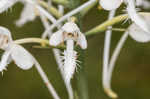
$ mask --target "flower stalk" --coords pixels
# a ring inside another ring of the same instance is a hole
[[[49,6],[45,1],[39,0],[38,1],[38,3],[47,9],[48,9],[49,12],[58,18],[62,17],[63,16],[58,10],[58,9],[51,5]]]
[[[50,46],[50,48],[56,48],[61,49],[65,49],[65,46],[63,45],[55,46],[51,46],[49,45],[49,41],[45,39],[37,38],[25,38],[23,39],[15,40],[14,43],[19,44],[23,44],[32,43],[36,43],[47,46]]]
[[[49,91],[52,95],[54,99],[60,99],[60,98],[55,90],[52,85],[50,81],[49,81],[47,76],[44,71],[41,67],[37,60],[33,57],[35,64],[35,66],[42,79]]]

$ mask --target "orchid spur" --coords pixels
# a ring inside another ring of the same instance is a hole
[[[109,82],[109,77],[108,72],[110,67],[109,66],[109,58],[110,54],[109,56],[110,50],[111,40],[112,30],[109,29],[112,29],[112,26],[109,26],[107,31],[106,32],[104,46],[103,62],[103,73],[101,74],[103,74],[102,78],[103,80],[102,81],[104,82],[102,82],[104,90],[107,94],[109,97],[113,98],[117,98],[118,97],[116,93],[111,89],[111,84],[107,82]],[[111,20],[115,15],[116,10],[111,10],[113,11],[110,11],[108,18],[108,20]]]

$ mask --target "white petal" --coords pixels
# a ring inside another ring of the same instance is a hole
[[[77,39],[77,44],[79,44],[82,49],[86,49],[87,47],[87,41],[85,35],[83,33],[79,33],[78,40]]]
[[[135,24],[132,24],[129,28],[127,32],[129,32],[129,34],[132,38],[138,42],[144,43],[145,42],[149,42],[150,40],[150,34],[149,34],[141,29],[140,27]]]
[[[34,6],[30,4],[25,2],[24,4],[25,4],[24,8],[21,14],[20,19],[16,21],[16,25],[18,26],[22,26],[23,25],[27,22],[29,21],[33,21],[36,17],[35,11],[35,7]]]
[[[26,48],[25,50],[22,46],[14,44],[11,46],[13,47],[11,55],[12,58],[16,64],[16,65],[22,69],[26,70],[31,68],[32,67],[34,63],[33,59],[31,55],[27,50],[26,52]]]
[[[150,33],[150,28],[147,26],[150,24],[146,23],[146,22],[144,18],[138,14],[136,13],[135,4],[135,0],[126,0],[126,1],[128,4],[127,8],[128,14],[132,21],[134,22],[141,28],[145,31],[149,33]]]
[[[79,32],[80,30],[77,25],[73,22],[68,22],[63,25],[62,30],[68,33],[70,33]]]
[[[112,10],[116,9],[121,5],[122,1],[123,0],[100,0],[100,2],[99,2],[102,8],[104,8],[106,10]]]
[[[56,46],[63,42],[63,34],[61,30],[58,31],[53,34],[52,35],[49,42],[50,42],[50,45],[55,46]]]
[[[0,67],[0,71],[1,73],[4,69],[5,71],[7,66],[11,61],[11,56],[10,58],[11,50],[7,50],[7,52],[6,50],[1,58]]]
[[[0,13],[4,12],[5,11],[16,3],[18,0],[0,0]]]

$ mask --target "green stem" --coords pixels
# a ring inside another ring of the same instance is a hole
[[[33,43],[37,43],[42,45],[46,45],[43,47],[48,46],[50,46],[51,49],[52,48],[65,49],[65,46],[64,45],[58,46],[54,47],[56,46],[51,46],[50,45],[48,40],[43,39],[39,38],[25,38],[23,39],[15,40],[14,43],[18,44],[22,44]]]
[[[15,40],[14,42],[18,44],[32,43],[38,43],[43,44],[43,43],[47,45],[49,44],[49,41],[44,39],[38,38],[25,38],[23,39]]]
[[[94,35],[98,33],[106,30],[108,26],[111,26],[115,24],[125,20],[125,18],[126,20],[128,16],[126,15],[128,14],[123,14],[125,15],[121,15],[116,17],[111,20],[105,21],[105,22],[101,24],[86,32],[86,36],[89,36]]]
[[[94,35],[97,34],[106,30],[108,26],[111,26],[115,24],[123,21],[127,19],[128,17],[128,15],[126,14],[122,14],[124,15],[120,15],[116,17],[115,16],[112,20],[108,20],[101,24],[86,32],[85,35],[88,36]],[[145,16],[143,15],[149,15],[150,17],[150,13],[142,12],[138,14]]]

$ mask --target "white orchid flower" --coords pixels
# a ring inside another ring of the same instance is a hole
[[[6,69],[7,65],[12,61],[14,61],[16,65],[20,68],[24,70],[30,69],[33,66],[34,62],[31,54],[27,51],[21,46],[14,43],[12,39],[10,31],[6,28],[2,27],[0,27],[0,48],[4,50],[5,50],[5,51],[1,59],[2,59],[0,63],[0,70],[1,72]]]
[[[20,68],[24,70],[26,70],[30,69],[34,64],[36,68],[44,82],[47,86],[47,87],[49,90],[49,91],[52,95],[54,99],[60,99],[57,93],[53,87],[51,83],[48,79],[48,78],[38,62],[27,50],[20,45],[14,43],[13,39],[12,41],[11,33],[8,29],[4,27],[0,27],[0,48],[4,50],[5,51],[1,59],[0,64],[0,72],[4,73],[3,72],[3,70],[6,70],[7,65],[12,61],[14,61],[16,65]]]
[[[59,44],[64,42],[65,40],[66,44],[66,50],[64,50],[63,57],[64,62],[63,63],[62,67],[60,67],[61,69],[62,74],[68,91],[69,93],[69,99],[73,99],[73,93],[72,88],[70,82],[70,81],[73,76],[73,74],[74,74],[77,67],[77,53],[74,49],[74,43],[78,44],[82,49],[86,49],[87,47],[87,42],[85,37],[84,34],[81,33],[80,30],[77,25],[73,22],[67,22],[67,23],[63,25],[61,29],[53,34],[52,35],[50,39],[50,45],[55,46],[59,45]]]
[[[87,47],[87,42],[85,37],[84,34],[81,33],[80,30],[77,25],[73,22],[67,22],[61,29],[53,34],[50,39],[50,45],[56,46],[65,41],[66,41],[66,50],[64,52],[64,64],[63,68],[66,82],[70,83],[70,81],[75,71],[76,66],[77,62],[76,57],[77,59],[77,53],[78,52],[74,51],[74,42],[76,42],[82,49],[86,49]]]

